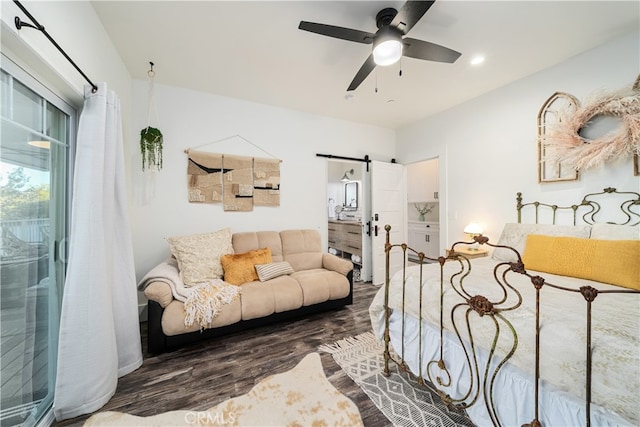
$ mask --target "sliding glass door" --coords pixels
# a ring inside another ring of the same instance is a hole
[[[70,182],[70,166],[72,139],[76,117],[74,109],[60,99],[3,55],[1,75],[0,192],[0,304],[1,328],[0,345],[1,357],[0,426],[35,425],[52,405],[55,379],[60,297],[64,280]]]

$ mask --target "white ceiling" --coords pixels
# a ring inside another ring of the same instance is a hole
[[[378,67],[347,100],[346,88],[370,52],[370,46],[314,34],[296,29],[302,20],[376,32],[375,14],[385,7],[401,8],[403,1],[106,1],[92,1],[93,5],[132,76],[137,79],[146,79],[150,61],[155,62],[156,83],[175,86],[353,121],[395,128],[411,123],[553,65],[640,27],[640,1],[471,1],[437,0],[407,36],[443,45],[463,53],[455,64],[445,64],[405,58],[401,61],[402,77],[398,76],[399,66]],[[476,54],[486,55],[486,62],[480,66],[471,66],[469,61]]]

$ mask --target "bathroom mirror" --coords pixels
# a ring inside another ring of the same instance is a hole
[[[345,184],[345,190],[344,195],[345,193],[344,208],[347,210],[357,210],[358,206],[358,182],[349,182]]]

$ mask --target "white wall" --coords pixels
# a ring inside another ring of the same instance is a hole
[[[125,151],[134,143],[130,129],[131,97],[131,77],[90,3],[86,1],[22,1],[23,6],[31,13],[72,59],[94,83],[106,82],[109,88],[115,91],[120,98],[125,139]],[[83,90],[86,81],[41,32],[30,28],[24,28],[19,31],[15,28],[14,17],[18,16],[25,22],[32,23],[13,2],[3,0],[1,5],[2,33],[2,51],[20,65],[25,66],[37,77],[55,85],[51,89],[81,107]]]
[[[389,129],[352,123],[264,105],[162,85],[155,85],[155,99],[158,121],[150,124],[162,130],[164,137],[164,167],[151,178],[140,172],[139,154],[133,155],[134,203],[132,218],[135,260],[138,278],[170,254],[164,237],[211,231],[230,226],[233,232],[301,228],[317,229],[327,242],[327,158],[316,157],[317,153],[361,158],[368,154],[373,160],[389,161],[395,154],[395,132]],[[237,138],[224,142],[200,147],[204,151],[264,157],[271,155],[281,159],[281,207],[254,207],[253,212],[224,212],[221,204],[192,204],[187,201],[187,157],[183,150],[204,145],[233,135],[239,135],[255,144],[258,148]],[[135,129],[147,127],[147,111],[148,83],[144,81],[134,81],[133,87]]]
[[[605,168],[581,172],[579,181],[538,184],[537,179],[537,134],[536,123],[538,111],[547,98],[557,91],[567,92],[582,100],[602,91],[609,91],[631,86],[638,75],[640,60],[640,34],[636,32],[572,58],[558,65],[491,92],[461,105],[398,130],[397,137],[397,159],[404,164],[438,156],[440,160],[440,204],[441,224],[447,223],[446,228],[441,228],[441,249],[458,240],[467,240],[462,232],[465,225],[473,221],[483,223],[487,237],[496,242],[505,222],[516,222],[515,198],[517,192],[522,192],[526,201],[540,200],[561,204],[579,203],[583,195],[610,186],[625,190],[640,191],[640,178],[633,175],[632,159],[606,164]]]

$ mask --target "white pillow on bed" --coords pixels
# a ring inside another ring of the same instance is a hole
[[[522,255],[525,249],[527,236],[530,234],[585,238],[589,238],[591,231],[591,225],[579,225],[575,226],[571,225],[533,224],[506,223],[497,244],[513,247]],[[500,248],[495,248],[491,256],[494,260],[509,262],[517,262],[517,257],[514,252],[508,249]]]
[[[600,224],[593,224],[590,239],[607,240],[640,240],[640,225],[623,225],[600,223]]]

